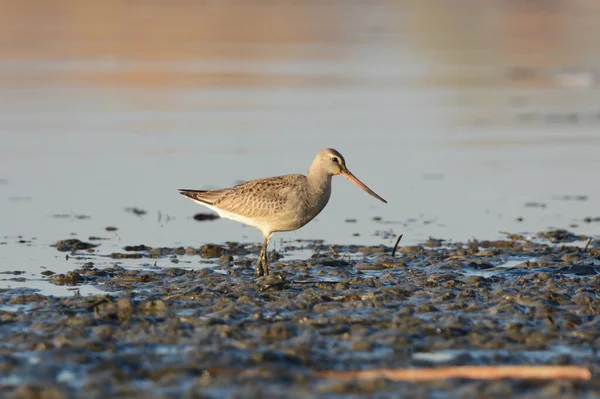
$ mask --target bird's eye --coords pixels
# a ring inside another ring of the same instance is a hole
[[[333,157],[331,158],[334,163],[338,164],[340,163],[339,158],[335,157]]]

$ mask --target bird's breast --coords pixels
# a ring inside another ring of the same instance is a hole
[[[311,196],[304,192],[297,192],[288,198],[285,208],[273,215],[269,224],[276,231],[290,231],[298,229],[305,225],[312,220],[321,212],[328,202],[330,194],[325,192],[318,196]]]

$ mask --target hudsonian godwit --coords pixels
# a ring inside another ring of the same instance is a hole
[[[344,158],[339,152],[333,149],[324,149],[318,153],[312,163],[306,176],[297,174],[251,180],[231,188],[215,190],[201,190],[181,189],[180,193],[188,198],[217,212],[221,217],[231,219],[257,228],[262,232],[264,239],[256,267],[257,276],[268,275],[267,247],[271,238],[275,232],[292,231],[304,226],[322,211],[330,199],[332,175],[339,175],[343,176],[368,193],[386,204],[388,202],[371,190],[350,172],[346,166]]]

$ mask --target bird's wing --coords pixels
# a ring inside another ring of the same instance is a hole
[[[268,217],[281,211],[299,196],[299,191],[304,188],[306,177],[302,175],[286,175],[277,177],[258,179],[243,183],[230,189],[216,191],[226,191],[223,193],[215,194],[216,200],[211,204],[222,210],[244,216],[257,218]]]

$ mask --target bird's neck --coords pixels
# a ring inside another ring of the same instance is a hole
[[[307,175],[308,185],[308,189],[310,193],[315,197],[319,197],[328,200],[331,192],[331,187],[332,175],[328,173],[321,168],[317,165],[313,164],[310,168]]]

